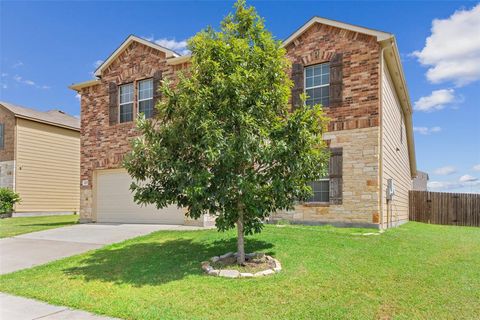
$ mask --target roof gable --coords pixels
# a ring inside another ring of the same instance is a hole
[[[313,25],[316,23],[318,23],[351,31],[376,37],[378,41],[382,41],[390,38],[394,35],[385,32],[367,28],[362,27],[350,24],[329,19],[319,17],[315,16],[289,36],[286,40],[284,40],[282,45],[285,47],[302,34]]]
[[[167,58],[172,57],[176,57],[181,56],[172,50],[166,48],[155,43],[141,38],[134,35],[130,35],[100,66],[96,69],[94,75],[101,78],[102,73],[127,47],[133,42],[137,42],[147,46],[165,53]]]

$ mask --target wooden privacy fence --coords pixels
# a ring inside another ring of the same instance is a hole
[[[421,191],[409,191],[409,216],[410,220],[415,221],[436,224],[466,226],[473,226],[480,227],[480,194],[452,193]]]

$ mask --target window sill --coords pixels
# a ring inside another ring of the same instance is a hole
[[[300,204],[307,207],[327,207],[331,204],[328,202],[304,202]]]

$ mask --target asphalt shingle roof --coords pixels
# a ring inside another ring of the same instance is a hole
[[[41,111],[5,102],[0,101],[0,105],[4,107],[13,113],[18,117],[28,119],[34,121],[50,124],[56,126],[66,127],[75,130],[80,130],[80,120],[73,116],[67,114],[60,110]]]

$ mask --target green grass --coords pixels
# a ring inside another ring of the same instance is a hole
[[[49,216],[27,217],[16,217],[12,218],[0,219],[0,238],[10,237],[22,234],[65,226],[75,224],[78,222],[78,215],[57,215],[55,216]]]
[[[247,279],[230,279],[204,276],[200,269],[200,262],[212,256],[235,250],[235,232],[219,233],[213,230],[182,232],[177,231],[159,232],[70,258],[0,277],[0,291],[38,299],[59,305],[64,305],[106,315],[128,319],[479,319],[480,312],[480,228],[437,226],[412,222],[379,235],[366,236],[354,235],[359,229],[338,229],[331,227],[267,226],[262,234],[247,238],[247,252],[262,251],[273,255],[281,261],[284,269],[281,273],[270,277]]]

